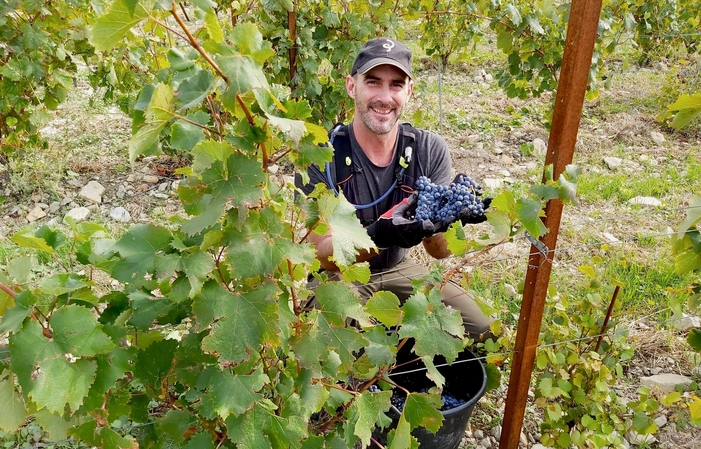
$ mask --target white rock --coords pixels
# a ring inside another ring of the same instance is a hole
[[[490,431],[491,436],[493,436],[498,442],[500,439],[500,438],[502,430],[502,426],[501,425],[497,425],[493,427],[492,427]]]
[[[547,152],[547,146],[546,142],[542,139],[539,138],[535,138],[532,142],[533,147],[534,155],[539,156],[544,156]]]
[[[36,221],[46,216],[47,215],[41,207],[37,206],[36,206],[27,214],[26,218],[29,223],[35,222]]]
[[[499,174],[507,178],[511,176],[511,174],[508,170],[502,169],[504,170],[500,170]]]
[[[668,420],[666,416],[664,415],[660,415],[654,419],[655,424],[660,428],[664,427],[667,424]]]
[[[631,198],[628,202],[631,204],[637,204],[658,207],[662,206],[662,203],[656,198],[652,197],[640,196],[636,196],[638,197]]]
[[[651,131],[650,134],[651,139],[656,143],[659,144],[663,143],[667,139],[665,139],[664,135],[656,131]]]
[[[59,211],[61,206],[61,204],[57,201],[55,201],[51,203],[49,207],[49,212],[51,213],[55,213]]]
[[[513,159],[510,156],[503,154],[500,159],[501,163],[502,163],[505,165],[510,165],[513,163]]]
[[[648,445],[656,443],[657,439],[652,435],[641,435],[634,431],[630,430],[625,435],[626,439],[630,444],[635,445],[647,444]]]
[[[484,438],[484,434],[482,430],[480,429],[476,429],[473,433],[473,437],[478,440]]]
[[[502,187],[504,183],[504,179],[489,178],[485,178],[483,181],[483,187],[489,189],[497,189]]]
[[[642,385],[649,387],[652,390],[658,390],[665,394],[674,391],[679,386],[686,390],[692,382],[690,378],[677,374],[668,373],[664,374],[659,374],[647,377],[642,377],[640,380]]]
[[[99,182],[95,181],[90,181],[82,188],[80,192],[80,196],[96,204],[100,204],[102,201],[102,194],[104,193],[105,189]]]
[[[697,328],[701,327],[701,319],[697,316],[690,315],[686,314],[683,314],[682,318],[676,322],[676,326],[679,331],[686,332],[690,330],[690,329]]]
[[[538,443],[536,443],[530,448],[533,449],[548,449],[547,447],[542,445]]]
[[[68,212],[64,218],[64,222],[66,217],[71,217],[75,222],[79,222],[84,220],[88,218],[91,212],[88,208],[84,207],[77,207],[72,209]]]
[[[143,181],[150,184],[155,184],[159,182],[159,177],[154,175],[144,175],[142,179],[142,181]]]
[[[127,210],[120,206],[115,208],[110,211],[110,218],[116,221],[125,223],[131,221],[131,216]]]
[[[614,170],[619,167],[620,167],[622,163],[622,159],[621,158],[613,157],[604,157],[603,160],[606,165],[610,170]]]
[[[504,289],[507,296],[512,297],[517,297],[520,295],[519,294],[516,288],[512,285],[508,283],[504,283]]]
[[[620,240],[610,233],[606,232],[604,232],[603,235],[608,241],[612,243],[616,243],[620,242]]]

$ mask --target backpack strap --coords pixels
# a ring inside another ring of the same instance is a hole
[[[326,164],[327,185],[338,195],[337,187],[349,181],[353,175],[361,170],[352,159],[352,152],[348,126],[338,123],[329,133],[329,140],[334,149],[334,165],[336,180],[334,184],[331,174],[331,163]],[[413,189],[413,182],[416,177],[413,172],[415,167],[413,153],[418,131],[408,123],[400,124],[399,133],[399,146],[398,157],[395,161],[395,182],[392,187],[379,198],[369,204],[355,205],[356,209],[362,209],[374,206],[383,200],[397,189],[407,184],[405,180],[410,180],[409,187]]]

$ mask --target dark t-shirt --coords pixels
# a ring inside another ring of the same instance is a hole
[[[360,170],[353,174],[356,187],[355,197],[358,204],[367,204],[382,196],[394,184],[396,164],[399,158],[398,150],[404,153],[404,148],[399,149],[395,146],[395,153],[391,163],[386,166],[378,166],[371,162],[362,150],[353,134],[352,124],[348,126],[351,144],[351,158]],[[424,130],[417,130],[416,141],[411,144],[413,149],[412,156],[414,160],[416,178],[423,176],[429,177],[434,184],[447,185],[452,181],[452,164],[447,144],[442,137],[430,131]],[[408,249],[397,247],[390,247],[380,253],[369,261],[371,268],[376,269],[390,268],[405,260]],[[357,210],[357,215],[361,222],[367,225],[373,222],[394,205],[394,195],[389,195],[386,199],[374,206]],[[307,169],[310,181],[308,185],[301,185],[301,176],[296,176],[295,183],[305,194],[309,194],[317,183],[327,184],[326,174],[319,167],[314,165]],[[329,165],[332,170],[331,177],[336,184],[336,174],[333,170],[335,166],[333,162]]]

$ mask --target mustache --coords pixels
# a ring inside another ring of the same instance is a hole
[[[394,102],[384,103],[380,101],[374,101],[369,103],[368,102],[368,107],[379,109],[397,109],[398,105]]]

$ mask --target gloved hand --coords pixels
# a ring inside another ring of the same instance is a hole
[[[410,248],[419,244],[423,239],[432,235],[436,232],[433,223],[428,220],[419,221],[406,217],[411,215],[416,206],[418,196],[417,192],[413,194],[396,205],[386,212],[366,229],[368,234],[379,249],[385,249],[391,246],[398,246],[404,248]]]
[[[482,211],[478,213],[473,212],[468,207],[462,210],[459,217],[463,226],[467,224],[478,224],[483,222],[487,220],[485,213],[489,207],[493,198],[491,197],[487,197],[481,200],[482,204],[483,204]]]

